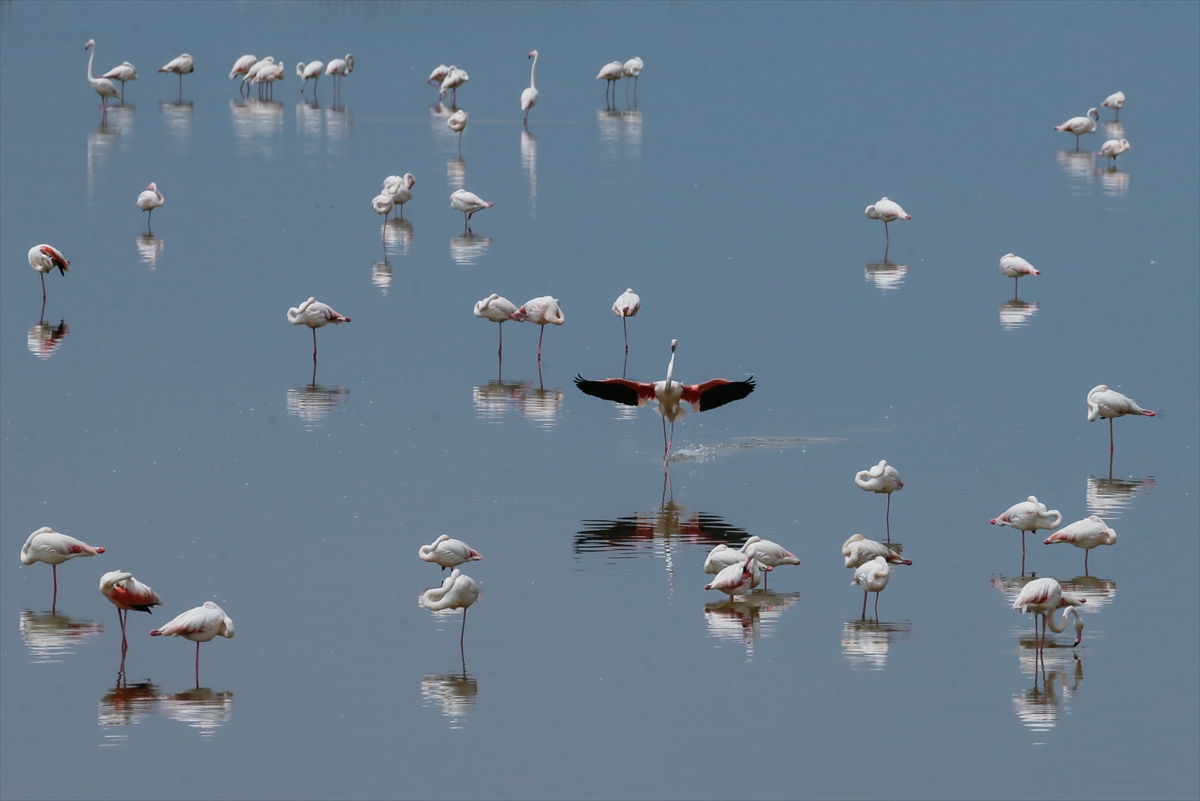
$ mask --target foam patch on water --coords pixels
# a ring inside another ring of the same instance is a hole
[[[780,449],[805,446],[812,443],[842,442],[842,438],[826,437],[772,436],[759,436],[738,438],[729,442],[709,445],[699,444],[684,446],[675,450],[671,456],[670,461],[709,462],[726,453],[753,449]]]

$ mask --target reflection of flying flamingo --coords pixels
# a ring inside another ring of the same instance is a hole
[[[801,561],[793,554],[773,541],[765,540],[757,536],[752,536],[741,546],[741,551],[749,557],[755,559],[767,568],[767,572],[776,567],[784,565],[800,565]],[[764,575],[764,589],[766,586]]]
[[[124,101],[123,94],[125,82],[136,80],[138,77],[136,69],[130,62],[127,61],[103,74],[100,78],[114,80],[120,82],[120,97],[123,104]]]
[[[1019,278],[1023,275],[1038,276],[1041,272],[1025,259],[1009,252],[999,260],[999,270],[1004,276],[1014,278],[1014,297],[1019,289]]]
[[[122,634],[122,653],[127,648],[126,631],[127,614],[130,609],[152,613],[151,607],[164,604],[162,600],[152,588],[136,580],[131,573],[120,571],[112,571],[104,574],[101,578],[99,588],[100,592],[117,607]]]
[[[878,611],[879,593],[887,587],[890,576],[890,568],[886,559],[882,556],[878,556],[857,568],[851,583],[862,587],[864,592],[862,619],[866,619],[866,609],[868,593],[876,592],[875,613],[876,618],[878,621]]]
[[[626,319],[637,315],[640,309],[640,298],[631,288],[627,288],[616,300],[612,306],[612,310],[614,314],[622,319],[625,342],[625,353],[628,354],[628,345]]]
[[[459,109],[447,118],[447,125],[451,131],[459,134],[459,147],[461,147],[462,134],[468,123],[468,112],[463,109]]]
[[[1085,576],[1088,575],[1088,558],[1090,550],[1101,545],[1114,545],[1117,540],[1116,532],[1107,526],[1101,518],[1095,515],[1091,515],[1087,518],[1073,523],[1059,530],[1044,540],[1044,544],[1068,543],[1085,550]]]
[[[557,299],[548,295],[529,300],[511,315],[511,319],[533,323],[541,327],[537,355],[537,359],[540,371],[542,340],[544,336],[545,326],[549,324],[560,326],[564,324],[565,318]]]
[[[531,70],[530,86],[522,91],[520,102],[521,109],[525,112],[523,123],[527,125],[529,110],[533,108],[538,101],[539,95],[536,85],[536,67],[538,56],[538,50],[532,50],[527,57],[533,59]]]
[[[1061,586],[1058,581],[1052,578],[1042,578],[1031,581],[1024,586],[1010,608],[1026,613],[1032,613],[1035,617],[1035,638],[1037,655],[1044,657],[1045,631],[1047,623],[1053,633],[1060,633],[1065,630],[1067,614],[1075,614],[1076,647],[1081,640],[1084,624],[1075,605],[1086,603],[1086,599],[1077,598],[1063,593]],[[1053,611],[1060,608],[1066,609],[1058,623],[1053,620]],[[1042,618],[1042,627],[1039,635],[1037,622],[1038,615]]]
[[[664,448],[664,465],[667,460],[673,440],[674,421],[686,414],[679,404],[684,401],[690,403],[696,412],[707,411],[746,397],[755,390],[755,382],[753,377],[740,381],[717,379],[694,385],[684,385],[672,379],[677,340],[671,340],[671,358],[668,365],[666,379],[652,383],[640,383],[624,379],[584,380],[580,374],[575,379],[576,386],[586,394],[630,406],[643,406],[650,400],[658,401],[657,411],[663,417]],[[671,421],[671,437],[667,436],[666,423]]]
[[[464,189],[460,189],[451,194],[450,201],[453,209],[464,213],[464,234],[470,233],[469,222],[474,213],[495,206],[492,202],[485,201],[475,194]]]
[[[1084,134],[1094,133],[1097,129],[1097,123],[1099,119],[1099,114],[1096,108],[1090,108],[1086,116],[1074,117],[1059,125],[1054,127],[1055,131],[1067,132],[1076,135],[1077,141],[1076,151],[1079,149],[1079,137]]]
[[[885,196],[879,201],[868,206],[865,211],[865,215],[870,219],[883,221],[885,225],[885,260],[887,250],[890,246],[890,236],[887,225],[892,221],[913,219],[911,215],[906,212],[900,205],[890,200]]]
[[[891,494],[903,488],[903,483],[898,472],[894,467],[887,464],[886,459],[882,461],[868,470],[860,471],[855,476],[855,483],[860,489],[878,494],[883,493],[887,495],[887,505],[885,515],[885,523],[888,543],[890,540],[890,504]]]
[[[1007,526],[1022,531],[1022,573],[1024,568],[1025,550],[1025,532],[1035,532],[1039,529],[1053,530],[1058,528],[1062,520],[1062,514],[1056,510],[1047,510],[1046,506],[1038,501],[1036,497],[1031,495],[1026,501],[1013,505],[1001,515],[989,522],[994,525]]]
[[[314,346],[313,359],[315,368],[317,357],[316,329],[330,323],[339,324],[345,322],[351,322],[351,318],[346,317],[337,312],[327,305],[311,297],[299,306],[290,308],[287,313],[287,319],[294,325],[307,325],[312,329]]]
[[[912,561],[904,558],[897,552],[882,543],[865,538],[862,534],[857,533],[848,538],[842,547],[842,552],[845,558],[845,567],[850,568],[856,568],[877,557],[882,557],[891,563],[912,566]]]
[[[1114,441],[1112,427],[1113,418],[1129,415],[1154,417],[1156,413],[1154,411],[1142,409],[1135,401],[1119,392],[1112,390],[1106,385],[1098,385],[1088,392],[1087,399],[1088,411],[1087,418],[1088,422],[1094,422],[1099,419],[1108,419],[1110,423],[1110,455],[1114,449]]]
[[[427,590],[419,596],[419,606],[434,611],[462,608],[463,612],[462,628],[460,632],[460,649],[462,648],[465,635],[465,622],[468,608],[476,602],[481,594],[478,583],[455,567],[440,587]]]
[[[1108,96],[1102,104],[1102,107],[1113,108],[1116,113],[1116,119],[1119,119],[1119,112],[1125,103],[1126,98],[1123,92],[1119,91]]]
[[[156,183],[152,182],[148,187],[139,194],[135,204],[138,209],[148,213],[147,221],[148,225],[148,231],[151,230],[151,220],[153,210],[164,205],[165,199],[157,189]]]
[[[615,104],[615,85],[623,76],[623,64],[619,61],[613,61],[603,66],[596,77],[597,80],[603,79],[607,81],[606,88],[606,103],[608,100],[610,88],[613,94],[613,101]]]
[[[182,94],[182,76],[194,72],[194,62],[193,57],[185,53],[168,62],[157,71],[161,73],[174,73],[179,75],[179,83],[180,97]]]
[[[43,307],[46,299],[44,276],[56,268],[60,270],[60,274],[64,275],[69,269],[70,261],[66,260],[62,253],[55,248],[47,244],[40,244],[30,249],[28,253],[28,260],[31,267],[39,272],[42,281],[43,301]]]
[[[182,613],[160,628],[151,631],[150,636],[172,636],[181,637],[196,642],[196,653],[195,666],[197,687],[199,685],[199,665],[200,643],[212,641],[217,636],[234,638],[234,626],[232,621],[215,602],[208,601],[201,606]]]
[[[311,78],[314,82],[314,98],[316,95],[319,79],[325,67],[324,63],[318,60],[307,63],[302,62],[298,62],[296,69],[296,76],[303,79],[301,91],[302,96],[304,96],[307,82]]]
[[[37,562],[43,562],[51,565],[54,585],[54,597],[56,602],[57,588],[57,565],[80,556],[89,557],[106,552],[103,547],[93,547],[77,539],[54,531],[48,527],[42,527],[32,533],[22,547],[20,556],[22,564],[31,565]]]
[[[500,331],[498,353],[502,358],[502,324],[510,320],[517,311],[517,307],[510,301],[492,292],[488,297],[477,302],[474,307],[474,313],[476,317],[487,319],[499,324]]]
[[[107,109],[107,99],[119,97],[118,92],[112,81],[106,78],[93,78],[93,64],[95,53],[95,43],[93,39],[89,39],[85,46],[85,50],[91,50],[91,54],[89,58],[87,74],[87,79],[92,87],[102,99],[102,103],[105,113]]]
[[[419,556],[423,561],[435,563],[441,566],[442,570],[455,567],[466,562],[479,561],[484,558],[477,551],[471,548],[463,541],[451,538],[443,533],[432,544],[419,547]]]

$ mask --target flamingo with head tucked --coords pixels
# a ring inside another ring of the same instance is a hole
[[[105,548],[91,546],[75,538],[59,533],[48,527],[42,527],[32,533],[22,547],[20,557],[22,564],[29,565],[39,562],[50,564],[52,569],[54,593],[52,607],[56,605],[57,585],[57,565],[81,556],[88,557],[105,553]]]
[[[887,559],[882,556],[878,556],[857,568],[851,583],[862,587],[864,592],[864,599],[862,613],[862,619],[866,619],[866,607],[869,592],[876,592],[875,611],[876,620],[878,620],[878,609],[879,595],[888,585],[890,577],[890,569]]]
[[[1119,91],[1107,97],[1102,104],[1102,107],[1113,108],[1116,113],[1116,119],[1119,120],[1119,112],[1125,103],[1126,98],[1123,92]]]
[[[244,76],[258,61],[257,57],[251,54],[247,54],[238,58],[235,62],[228,77],[232,79],[238,76]]]
[[[464,563],[483,560],[482,554],[471,548],[463,541],[451,538],[444,534],[436,538],[434,542],[428,545],[424,545],[419,548],[419,557],[424,561],[438,564],[442,570],[449,568],[454,568]]]
[[[640,310],[640,298],[631,288],[627,288],[624,293],[618,296],[612,307],[613,314],[622,319],[625,344],[625,353],[628,354],[628,348],[627,327],[626,320],[630,317],[636,316]]]
[[[181,637],[196,642],[195,674],[197,687],[199,685],[199,665],[200,643],[210,641],[219,636],[232,639],[235,633],[233,622],[219,606],[213,602],[209,601],[200,606],[182,613],[160,628],[150,631],[151,636],[170,636]]]
[[[1048,624],[1051,631],[1058,634],[1065,630],[1067,615],[1074,614],[1076,637],[1074,645],[1078,646],[1081,640],[1084,624],[1076,607],[1086,603],[1086,599],[1075,597],[1063,592],[1060,583],[1052,578],[1041,578],[1028,582],[1021,590],[1010,608],[1026,613],[1032,613],[1035,617],[1035,641],[1036,655],[1044,660],[1045,631]],[[1065,609],[1059,622],[1055,622],[1053,618],[1054,610]],[[1041,632],[1038,631],[1038,616],[1042,621]]]
[[[1091,549],[1104,545],[1108,546],[1116,544],[1117,538],[1115,530],[1110,528],[1101,518],[1094,514],[1085,519],[1077,521],[1056,531],[1044,540],[1044,544],[1068,543],[1085,550],[1085,576],[1088,575],[1088,558]]]
[[[1097,130],[1097,123],[1099,119],[1099,114],[1096,108],[1090,108],[1086,116],[1074,117],[1059,125],[1054,127],[1055,131],[1067,132],[1076,135],[1077,141],[1076,150],[1079,150],[1079,138],[1081,135],[1093,133]]]
[[[1023,275],[1038,276],[1041,272],[1025,259],[1009,252],[999,260],[999,270],[1004,276],[1014,278],[1014,298],[1019,287],[1019,278]]]
[[[388,176],[385,180],[383,186],[383,192],[390,195],[394,208],[399,208],[399,217],[403,220],[403,206],[412,199],[413,195],[411,191],[416,182],[415,178],[410,172],[402,176]]]
[[[623,76],[623,64],[619,61],[613,61],[603,66],[596,77],[597,80],[603,79],[607,81],[606,88],[606,104],[608,101],[610,88],[612,91],[613,102],[615,103],[615,85]]]
[[[638,82],[640,74],[644,67],[644,61],[639,57],[634,57],[624,63],[622,69],[622,73],[626,80],[626,97],[628,101],[628,79],[632,78],[634,82],[634,99],[636,104]]]
[[[546,325],[551,324],[561,327],[565,322],[565,316],[560,307],[558,299],[548,295],[535,298],[528,301],[510,315],[511,319],[523,322],[531,322],[541,327],[537,355],[538,366],[540,371],[542,341]]]
[[[457,89],[469,81],[469,76],[466,71],[456,67],[452,67],[441,83],[440,90],[440,97],[444,97],[447,93],[451,93],[451,107],[456,106],[456,95]]]
[[[890,237],[888,226],[890,222],[900,220],[909,220],[913,218],[900,205],[890,200],[885,196],[879,201],[866,207],[865,214],[867,218],[884,222],[885,228],[885,261],[887,252],[890,247]]]
[[[1121,140],[1113,139],[1107,140],[1101,147],[1098,155],[1110,159],[1114,167],[1117,157],[1131,149],[1131,145],[1127,139],[1122,138]]]
[[[460,634],[460,649],[462,649],[465,635],[466,616],[468,608],[476,602],[482,594],[479,586],[475,580],[461,572],[458,568],[454,568],[449,576],[445,579],[440,587],[428,589],[419,596],[419,606],[434,611],[453,609],[463,609],[462,628]]]
[[[351,318],[346,317],[337,312],[327,305],[311,297],[298,307],[289,308],[287,315],[288,321],[294,325],[306,325],[312,329],[314,348],[313,356],[314,368],[314,376],[317,359],[316,329],[324,326],[329,323],[339,324],[351,322]]]
[[[138,76],[136,68],[130,62],[126,61],[105,73],[100,77],[104,79],[108,79],[120,82],[120,100],[124,102],[123,94],[125,82],[137,80]]]
[[[1038,501],[1036,497],[1031,495],[1026,501],[1015,504],[998,517],[991,520],[990,524],[1011,527],[1022,532],[1022,572],[1024,572],[1025,550],[1025,532],[1035,532],[1040,529],[1051,530],[1057,529],[1061,525],[1062,519],[1061,513],[1056,510],[1048,510],[1046,506]]]
[[[164,205],[165,201],[164,197],[157,189],[156,183],[152,182],[147,188],[140,193],[135,203],[137,208],[148,213],[147,222],[149,232],[151,220],[153,210]]]
[[[741,551],[749,558],[753,558],[766,567],[768,572],[776,567],[786,565],[800,565],[801,561],[792,553],[773,541],[763,539],[757,536],[751,536],[741,547]],[[764,589],[765,585],[765,574],[764,576]]]
[[[479,318],[486,319],[499,324],[499,341],[498,354],[502,359],[502,324],[512,319],[517,310],[515,304],[493,292],[492,294],[476,303],[474,307],[474,315]]]
[[[744,595],[751,591],[757,583],[755,573],[763,569],[756,559],[743,556],[738,561],[721,569],[710,583],[703,588],[707,590],[717,590],[725,593],[731,597],[738,595]]]
[[[122,634],[122,653],[127,649],[126,631],[127,613],[131,610],[141,611],[152,614],[152,607],[162,605],[163,601],[152,588],[140,582],[130,573],[118,570],[105,573],[101,578],[99,590],[107,599],[117,607]]]
[[[468,222],[474,213],[494,206],[493,202],[486,201],[473,193],[464,189],[460,189],[451,194],[450,202],[453,209],[464,213],[464,235],[471,233]]]
[[[1112,422],[1115,418],[1129,415],[1155,417],[1156,413],[1150,410],[1142,409],[1135,401],[1119,392],[1112,390],[1106,385],[1098,385],[1088,392],[1087,399],[1088,412],[1087,417],[1088,422],[1094,422],[1100,419],[1108,419],[1110,423],[1110,456],[1113,452],[1114,444]]]
[[[442,64],[433,70],[426,82],[439,88],[442,82],[445,78],[455,67]]]
[[[43,308],[46,300],[46,295],[44,279],[45,275],[57,268],[63,276],[69,269],[70,261],[65,258],[62,253],[52,246],[45,244],[40,244],[30,249],[28,253],[28,260],[31,267],[40,273],[43,295]]]
[[[91,50],[88,63],[87,78],[90,85],[102,99],[102,105],[106,114],[108,98],[117,98],[119,94],[112,81],[106,78],[93,78],[93,64],[95,53],[95,44],[94,39],[89,39],[85,46],[85,50]]]
[[[194,72],[194,60],[191,55],[184,53],[170,61],[158,70],[159,73],[173,73],[179,75],[179,86],[180,98],[182,95],[182,76]]]
[[[887,494],[887,505],[885,513],[885,520],[887,540],[890,544],[890,501],[892,493],[905,487],[898,472],[894,467],[887,464],[886,459],[868,470],[860,471],[855,476],[855,483],[861,490]]]
[[[459,134],[459,147],[461,147],[462,134],[468,123],[468,112],[463,109],[459,109],[447,118],[447,126],[450,130]]]
[[[883,557],[887,561],[893,564],[902,564],[911,566],[914,562],[904,558],[897,552],[882,543],[865,538],[862,534],[856,533],[846,540],[842,547],[846,568],[857,568],[877,557]]]

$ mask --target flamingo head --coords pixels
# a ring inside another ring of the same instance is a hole
[[[1098,121],[1100,116],[1098,110],[1094,107],[1089,109],[1088,116],[1093,118],[1094,120]]]
[[[85,51],[93,47],[95,43],[93,39],[89,39],[85,45]]]
[[[533,50],[528,54],[528,58],[536,58],[538,54],[538,50]]]
[[[677,346],[677,340],[673,339],[671,342],[671,350],[672,354],[674,354],[676,350]]]

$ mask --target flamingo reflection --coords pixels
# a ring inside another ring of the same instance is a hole
[[[457,264],[464,266],[472,266],[478,263],[481,258],[487,254],[492,245],[492,239],[471,233],[466,233],[454,237],[450,240],[449,247],[451,259]]]
[[[843,656],[847,659],[853,670],[881,670],[885,668],[891,641],[901,636],[906,638],[911,629],[907,623],[883,623],[873,620],[852,620],[844,623],[842,635]]]
[[[158,259],[164,249],[164,240],[150,233],[143,233],[138,235],[136,242],[139,262],[146,265],[151,270],[155,270]]]
[[[1156,481],[1153,476],[1142,478],[1113,478],[1111,473],[1106,479],[1089,475],[1086,481],[1085,500],[1088,513],[1108,518],[1118,518],[1124,510],[1130,507],[1135,496],[1139,494],[1152,492]]]
[[[467,673],[465,667],[460,674],[426,675],[421,682],[421,692],[424,706],[428,708],[438,708],[443,716],[449,718],[452,729],[459,728],[459,720],[474,710],[477,702],[478,682]]]
[[[529,419],[547,429],[557,422],[562,410],[564,394],[561,389],[534,388],[532,381],[503,381],[498,379],[482,386],[473,386],[473,402],[478,418],[494,423],[501,423],[506,413],[515,412],[520,419]]]
[[[1009,331],[1026,326],[1039,309],[1041,304],[1034,302],[1029,302],[1017,299],[1012,299],[1004,302],[1000,305],[999,316],[1002,330]]]
[[[414,229],[411,222],[406,219],[397,219],[393,218],[385,223],[383,234],[385,246],[385,254],[390,247],[392,253],[401,256],[407,256],[414,237]]]
[[[270,158],[282,154],[283,103],[276,101],[261,101],[247,98],[229,101],[236,151],[240,155],[252,155]]]
[[[386,259],[383,261],[376,261],[372,263],[372,268],[371,281],[372,285],[380,289],[382,294],[386,296],[391,283],[393,279],[393,269],[390,263]]]
[[[865,280],[873,282],[877,288],[883,291],[897,289],[904,281],[904,277],[910,272],[910,267],[906,265],[900,265],[884,260],[885,261],[867,263],[865,270]]]
[[[707,603],[704,608],[707,636],[718,640],[742,642],[746,650],[747,662],[753,661],[756,640],[776,635],[778,623],[784,611],[800,599],[800,593],[780,593],[764,590],[735,597]]]
[[[348,402],[350,390],[339,386],[322,386],[314,383],[290,387],[287,391],[286,400],[287,412],[298,417],[305,422],[310,430],[318,425],[321,420],[328,416],[342,404]]]
[[[205,739],[211,738],[219,727],[228,722],[231,717],[233,693],[229,691],[218,692],[208,688],[198,686],[191,690],[158,697],[158,711],[170,719],[183,723],[196,730]]]
[[[1083,679],[1082,661],[1072,653],[1068,659],[1060,659],[1054,670],[1038,669],[1036,658],[1032,670],[1024,671],[1034,673],[1034,686],[1030,689],[1014,695],[1013,700],[1014,711],[1020,721],[1034,733],[1044,733],[1056,727],[1061,718],[1061,706],[1064,700],[1071,699],[1077,694]],[[1023,639],[1022,649],[1034,649],[1033,637],[1027,643]],[[1022,654],[1022,667],[1025,667],[1026,657]],[[1073,680],[1068,684],[1068,674]],[[1072,669],[1069,662],[1074,662]]]
[[[1091,151],[1060,151],[1056,153],[1056,161],[1068,179],[1068,185],[1073,190],[1075,195],[1080,195],[1093,186],[1096,170],[1095,153]]]
[[[31,353],[40,359],[46,360],[55,354],[65,338],[70,332],[69,326],[64,320],[60,320],[60,324],[54,325],[41,321],[31,327],[27,337],[27,345]]]
[[[180,100],[175,102],[159,101],[159,108],[163,115],[164,126],[169,136],[167,141],[171,148],[185,154],[188,152],[193,124],[194,112],[193,100]]]
[[[19,623],[21,637],[30,653],[32,664],[63,662],[64,657],[73,655],[75,646],[104,631],[103,623],[90,620],[75,620],[64,614],[53,612],[37,613],[27,609],[21,612]]]
[[[161,693],[160,686],[148,681],[129,684],[124,676],[124,661],[114,687],[103,695],[99,700],[98,725],[102,727],[117,727],[135,725],[141,722],[156,712]],[[118,729],[108,728],[103,731],[104,746],[118,746],[128,742],[129,734]]]
[[[1101,169],[1099,173],[1102,190],[1105,195],[1111,197],[1123,197],[1128,193],[1130,177],[1128,173],[1120,171],[1116,166],[1109,168]]]
[[[537,137],[527,129],[522,129],[520,136],[520,147],[522,168],[526,172],[530,198],[531,210],[536,217],[537,171]]]

